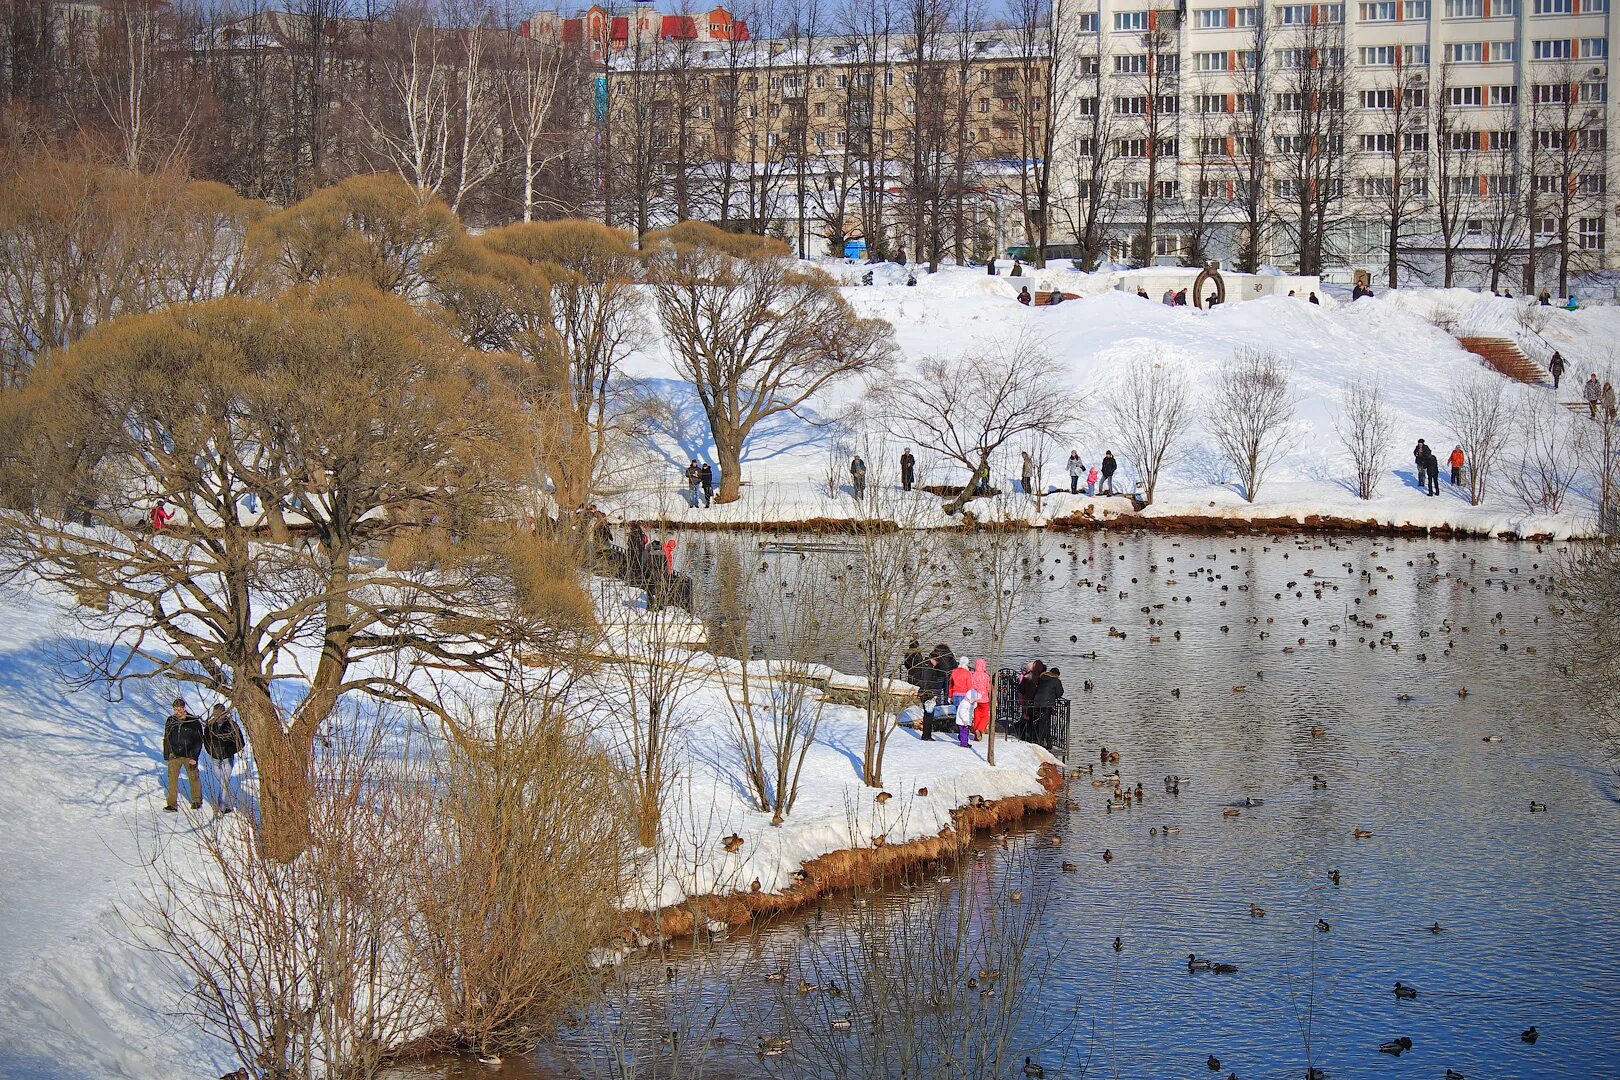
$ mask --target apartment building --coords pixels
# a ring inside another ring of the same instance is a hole
[[[1078,177],[1072,198],[1104,200],[1108,253],[1116,258],[1239,257],[1257,220],[1265,222],[1255,246],[1260,261],[1290,267],[1315,256],[1326,274],[1364,268],[1382,278],[1395,232],[1399,269],[1430,276],[1450,257],[1459,284],[1483,282],[1490,263],[1515,290],[1530,252],[1536,252],[1539,283],[1558,273],[1619,266],[1615,118],[1620,87],[1608,50],[1619,38],[1611,0],[1352,0],[1348,2],[1227,4],[1196,0],[1174,7],[1141,0],[1098,0],[1073,14],[1071,71],[1082,86],[1065,121],[1064,147],[1075,160],[1057,171]],[[1323,234],[1315,252],[1299,238],[1305,217]],[[1087,187],[1087,173],[1105,180]]]

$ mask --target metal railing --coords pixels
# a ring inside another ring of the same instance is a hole
[[[1018,696],[1018,672],[1011,668],[1002,668],[997,671],[994,685],[995,719],[999,730],[1040,745],[1061,759],[1066,760],[1071,727],[1071,701],[1066,698],[1058,698],[1049,710],[1024,710]]]

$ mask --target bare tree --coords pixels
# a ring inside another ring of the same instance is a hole
[[[1118,200],[1110,193],[1119,169],[1117,126],[1112,110],[1102,96],[1104,85],[1095,52],[1078,56],[1078,77],[1074,109],[1078,117],[1073,145],[1073,174],[1070,191],[1072,201],[1066,208],[1072,230],[1081,249],[1081,266],[1094,270],[1106,254],[1111,217]]]
[[[538,41],[526,36],[511,35],[501,72],[507,119],[517,146],[521,177],[521,221],[532,221],[541,205],[539,182],[541,172],[571,149],[570,142],[561,136],[558,111],[560,82],[567,67],[560,46],[552,42]]]
[[[1508,470],[1508,485],[1527,513],[1558,513],[1582,465],[1577,424],[1570,412],[1549,395],[1536,394],[1526,398],[1519,408],[1515,426],[1518,432],[1517,453]]]
[[[1331,5],[1313,6],[1308,22],[1274,34],[1280,45],[1271,61],[1281,69],[1277,76],[1282,106],[1273,128],[1273,160],[1280,204],[1287,208],[1281,223],[1296,242],[1299,273],[1320,274],[1328,263],[1330,241],[1344,214],[1344,187],[1348,164],[1347,129],[1351,112],[1345,107],[1349,73],[1346,56],[1342,8],[1338,10],[1338,21],[1329,21]]]
[[[1559,293],[1567,295],[1572,272],[1578,271],[1596,248],[1581,220],[1598,212],[1603,203],[1608,155],[1608,131],[1603,118],[1607,88],[1601,70],[1591,73],[1570,62],[1532,68],[1533,98],[1530,111],[1529,198],[1527,213],[1531,247],[1524,292],[1534,294],[1537,269],[1534,245],[1538,237],[1550,240],[1555,258]]]
[[[1388,288],[1398,288],[1401,264],[1410,243],[1420,224],[1420,215],[1428,203],[1427,188],[1429,175],[1427,94],[1422,68],[1407,64],[1402,54],[1393,69],[1393,83],[1361,89],[1363,111],[1372,121],[1362,129],[1381,144],[1371,157],[1378,162],[1388,161],[1388,170],[1360,178],[1362,197],[1385,232],[1385,275]]]
[[[1436,217],[1437,236],[1442,250],[1442,283],[1447,289],[1454,286],[1457,254],[1467,237],[1467,223],[1477,200],[1477,135],[1462,124],[1462,109],[1452,96],[1457,87],[1453,64],[1447,59],[1439,67],[1430,93],[1429,106],[1435,143],[1432,149],[1435,188],[1432,203]],[[1511,119],[1511,109],[1504,109],[1502,116]],[[1495,289],[1497,275],[1493,272],[1491,284]],[[1516,190],[1509,203],[1517,205]],[[1493,195],[1499,181],[1493,177]],[[1508,177],[1501,177],[1501,184],[1510,182]]]
[[[1494,372],[1478,371],[1453,387],[1442,415],[1446,427],[1462,448],[1465,458],[1470,503],[1477,506],[1482,503],[1497,464],[1507,449],[1512,429],[1513,417],[1506,390],[1507,382]]]
[[[1253,23],[1246,50],[1238,54],[1243,60],[1236,73],[1237,94],[1232,97],[1234,110],[1231,157],[1235,177],[1234,184],[1242,230],[1237,261],[1239,270],[1254,274],[1268,255],[1269,235],[1273,219],[1271,192],[1266,191],[1272,168],[1274,118],[1270,79],[1272,72],[1268,52],[1273,32],[1262,7],[1251,11]]]
[[[1266,472],[1287,452],[1295,406],[1288,367],[1275,353],[1242,348],[1221,371],[1207,416],[1208,427],[1224,460],[1234,468],[1242,484],[1245,500],[1254,502]]]
[[[1355,472],[1358,497],[1365,500],[1375,497],[1386,466],[1393,427],[1393,416],[1385,400],[1381,385],[1375,381],[1357,380],[1346,382],[1341,392],[1341,406],[1334,419],[1335,430],[1343,446],[1350,455]]]
[[[1059,439],[1071,426],[1079,404],[1072,394],[1053,388],[1062,385],[1064,373],[1055,359],[1042,348],[1022,339],[1001,347],[979,346],[951,358],[929,357],[920,361],[913,376],[900,378],[880,388],[875,405],[888,431],[964,469],[968,478],[960,493],[946,505],[946,513],[956,513],[974,497],[976,479],[982,477],[988,484],[990,461],[1005,447],[1042,434]]]
[[[736,255],[736,244],[711,226],[692,225],[675,235],[655,256],[651,269],[653,299],[680,374],[693,383],[708,420],[722,476],[717,500],[730,503],[740,496],[742,451],[755,426],[771,417],[799,409],[824,388],[850,377],[879,374],[889,363],[892,331],[886,322],[856,316],[830,277],[818,270],[802,268],[778,249],[763,245]]]
[[[1135,468],[1143,480],[1145,499],[1151,504],[1162,469],[1171,462],[1194,417],[1188,380],[1181,370],[1139,355],[1129,361],[1122,376],[1105,399],[1106,425],[1116,443],[1121,446],[1127,462]]]
[[[1075,85],[1070,68],[1076,57],[1078,17],[1071,0],[1014,0],[1012,7],[1012,29],[1018,67],[1017,128],[1019,149],[1018,196],[1034,267],[1044,269],[1053,216],[1056,187],[1053,170],[1058,164],[1058,143]]]

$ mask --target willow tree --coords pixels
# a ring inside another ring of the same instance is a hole
[[[99,645],[81,656],[91,676],[116,680],[162,678],[207,686],[230,697],[259,766],[262,844],[270,858],[292,859],[307,846],[313,738],[344,694],[359,693],[441,711],[414,676],[417,661],[473,666],[498,658],[511,643],[588,626],[590,613],[564,563],[504,526],[525,476],[527,445],[520,398],[507,377],[507,358],[475,352],[401,301],[350,280],[301,289],[271,300],[227,298],[110,322],[67,350],[48,356],[23,390],[6,399],[4,420],[15,450],[7,462],[0,536],[9,567],[76,590]],[[147,523],[158,504],[177,515],[159,531]]]
[[[790,257],[778,242],[735,236],[709,226],[685,224],[660,241],[649,269],[656,309],[679,375],[692,382],[707,419],[721,472],[718,502],[732,502],[740,496],[742,450],[760,423],[798,410],[819,392],[845,379],[884,371],[892,355],[892,329],[885,321],[857,317],[831,277]]]

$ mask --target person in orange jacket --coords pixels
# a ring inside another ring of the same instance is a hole
[[[1464,462],[1464,454],[1461,446],[1457,445],[1449,455],[1448,462],[1450,469],[1450,482],[1453,487],[1462,484],[1462,473]]]
[[[971,679],[970,685],[977,695],[972,727],[975,740],[981,738],[989,729],[991,707],[990,702],[991,682],[986,659],[982,657],[976,660]]]

